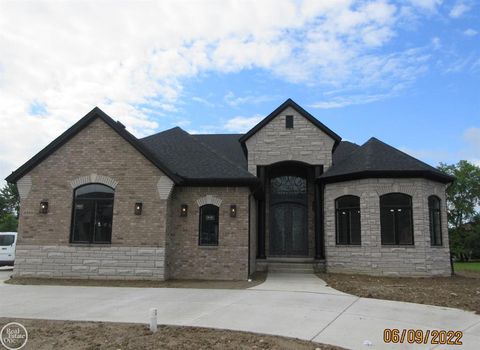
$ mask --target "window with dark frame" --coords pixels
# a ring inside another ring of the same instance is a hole
[[[360,205],[360,199],[358,196],[349,195],[340,197],[335,200],[336,216],[336,245],[361,245],[361,228]]]
[[[291,129],[295,128],[294,127],[294,120],[293,115],[287,115],[285,121],[286,128]]]
[[[89,184],[77,188],[74,193],[72,221],[71,243],[102,244],[111,244],[113,212],[114,192],[113,188],[100,184]]]
[[[442,246],[442,238],[441,215],[441,207],[440,203],[441,203],[440,199],[437,196],[433,195],[428,198],[429,211],[430,233],[431,241],[431,245],[436,246]]]
[[[380,196],[380,208],[381,230],[381,241],[382,245],[414,245],[413,232],[412,203],[412,198],[408,195],[400,193],[391,193]]]
[[[200,207],[200,211],[199,216],[200,216],[199,231],[199,245],[204,246],[218,246],[219,222],[219,207],[209,204]]]

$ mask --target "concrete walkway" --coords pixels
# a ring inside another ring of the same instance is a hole
[[[328,287],[314,275],[271,274],[265,283],[248,290],[224,290],[141,288],[48,286],[27,286],[0,284],[0,317],[126,322],[147,323],[149,318],[149,308],[158,307],[159,323],[231,329],[294,337],[342,346],[351,349],[434,349],[433,345],[392,345],[383,343],[383,329],[388,328],[434,330],[464,330],[463,346],[436,347],[436,349],[479,350],[480,338],[480,316],[460,310],[407,303],[360,298],[342,293]]]

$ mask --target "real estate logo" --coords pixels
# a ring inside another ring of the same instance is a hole
[[[28,333],[25,327],[19,323],[13,322],[9,323],[2,328],[0,332],[0,342],[6,349],[11,350],[17,350],[23,348],[26,344],[28,340]]]

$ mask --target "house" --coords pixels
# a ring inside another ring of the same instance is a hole
[[[289,98],[246,134],[192,135],[177,127],[139,140],[98,108],[94,109],[6,179],[17,184],[21,200],[17,254],[14,276],[117,279],[247,279],[250,273],[280,266],[291,267],[296,264],[330,272],[410,276],[451,275],[448,239],[445,189],[453,178],[373,137],[361,146],[346,141]]]

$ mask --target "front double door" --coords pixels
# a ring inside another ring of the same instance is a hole
[[[307,220],[307,202],[306,179],[302,177],[294,176],[282,176],[271,179],[270,187],[270,230],[269,251],[271,256],[304,256],[308,255]]]

